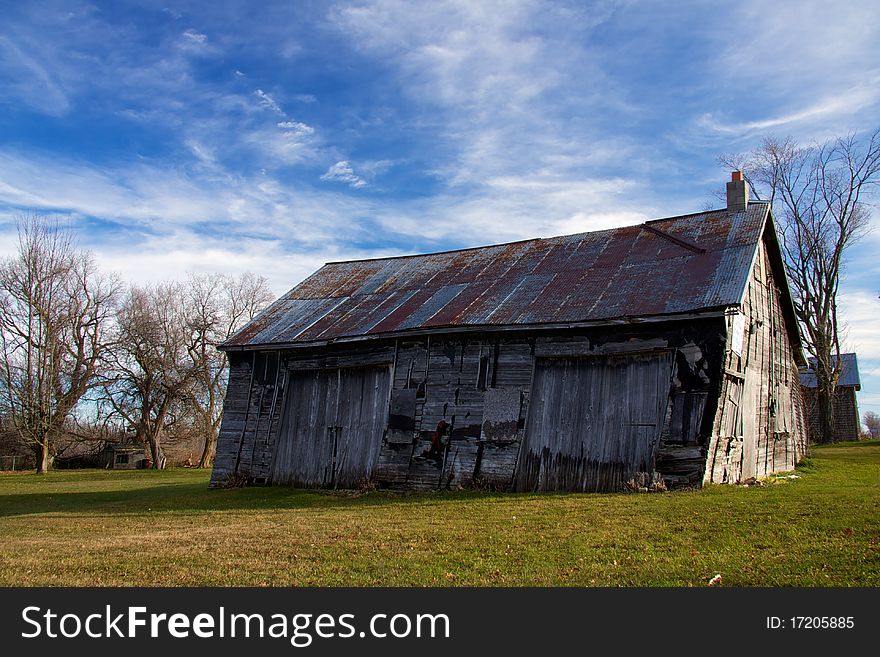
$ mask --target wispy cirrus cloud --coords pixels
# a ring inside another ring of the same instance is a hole
[[[206,44],[207,40],[207,35],[198,32],[192,29],[188,29],[183,32],[182,37],[187,41],[193,44],[200,45]]]
[[[341,182],[346,184],[354,188],[361,188],[367,185],[366,181],[355,174],[353,169],[348,161],[339,161],[330,166],[328,170],[321,176],[321,180]]]
[[[832,20],[815,20],[827,13],[827,5],[817,0],[778,2],[769,11],[765,2],[751,1],[729,6],[729,22],[744,26],[733,40],[725,30],[706,37],[717,44],[717,55],[706,61],[706,72],[717,84],[717,97],[730,107],[699,119],[705,128],[735,135],[738,131],[751,138],[769,131],[786,131],[812,138],[823,138],[838,132],[842,123],[848,131],[872,128],[880,97],[877,86],[880,75],[880,6],[862,0],[835,6]],[[874,108],[875,112],[865,113],[867,108]]]
[[[261,89],[255,89],[254,94],[258,99],[260,106],[270,110],[282,116],[286,116],[285,112],[273,97],[269,94]]]
[[[315,130],[310,126],[304,123],[295,121],[283,121],[276,124],[279,128],[296,136],[306,136],[314,134]]]
[[[60,78],[49,68],[24,44],[20,45],[7,36],[0,34],[0,88],[7,96],[7,103],[10,96],[26,103],[33,109],[42,113],[54,115],[63,115],[70,107],[70,103]]]

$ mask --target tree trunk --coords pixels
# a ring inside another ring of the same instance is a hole
[[[166,460],[165,456],[161,448],[160,439],[156,436],[151,436],[148,441],[152,462],[152,469],[164,469]]]
[[[198,465],[199,468],[206,468],[212,465],[216,454],[217,436],[215,431],[211,428],[206,433],[205,445],[200,459]]]
[[[48,440],[40,443],[36,450],[36,474],[45,474],[50,470],[52,461],[50,454]]]
[[[824,377],[817,370],[817,402],[818,408],[819,430],[818,443],[829,443],[835,441],[834,395],[835,391],[835,387],[833,382]]]

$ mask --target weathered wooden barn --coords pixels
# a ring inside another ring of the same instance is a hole
[[[725,209],[657,220],[624,228],[423,255],[329,263],[288,293],[225,344],[232,367],[211,485],[229,481],[334,488],[373,486],[403,489],[482,487],[515,491],[611,491],[628,486],[655,487],[738,481],[793,468],[804,448],[805,430],[797,367],[805,362],[769,204],[749,201],[747,184],[735,172]]]
[[[834,441],[853,441],[860,439],[861,425],[857,402],[857,393],[860,389],[860,380],[856,353],[845,353],[840,355],[841,364],[839,378],[835,390],[833,411],[834,415]],[[810,442],[821,442],[821,429],[815,369],[816,364],[815,359],[811,357],[806,367],[801,368],[800,378],[806,411],[808,437]]]

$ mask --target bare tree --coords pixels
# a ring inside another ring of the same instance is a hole
[[[188,388],[190,405],[196,425],[204,436],[204,447],[198,466],[207,468],[213,461],[225,394],[225,387],[228,370],[228,360],[226,354],[217,350],[216,346],[228,338],[252,318],[273,299],[265,278],[246,273],[238,277],[215,274],[190,275],[187,284],[187,311],[190,334],[188,350],[193,370],[192,385]]]
[[[820,144],[802,147],[789,138],[782,140],[767,138],[752,152],[743,156],[724,156],[719,159],[725,165],[744,170],[747,181],[760,196],[770,200],[781,231],[781,242],[806,349],[815,358],[818,405],[822,443],[834,440],[834,393],[840,372],[840,330],[837,299],[847,249],[868,230],[869,212],[864,202],[880,180],[880,129],[863,142],[851,135]]]
[[[54,452],[53,446],[83,396],[100,382],[98,375],[106,347],[106,334],[119,288],[116,280],[99,275],[91,254],[77,249],[71,232],[56,220],[33,214],[18,218],[18,254],[1,261],[0,270],[0,403],[22,441],[35,451],[37,473],[44,473],[50,468]]]
[[[870,411],[866,411],[863,416],[864,422],[867,427],[869,435],[872,439],[876,439],[880,438],[880,414]]]
[[[143,287],[133,286],[121,304],[117,317],[117,343],[113,353],[113,369],[105,384],[105,400],[136,434],[136,438],[149,446],[153,468],[164,468],[166,460],[162,447],[163,438],[170,432],[180,413],[180,408],[192,385],[194,374],[189,352],[191,345],[185,301],[185,287],[179,282]]]

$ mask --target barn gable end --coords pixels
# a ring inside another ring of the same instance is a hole
[[[787,317],[780,281],[781,269],[772,267],[771,246],[765,238],[757,252],[741,307],[732,309],[725,319],[728,338],[724,359],[724,375],[710,441],[704,481],[715,483],[735,482],[793,469],[806,449],[805,419],[798,374],[799,345],[792,346],[789,329],[792,320]]]

